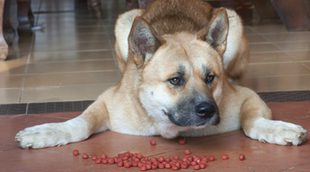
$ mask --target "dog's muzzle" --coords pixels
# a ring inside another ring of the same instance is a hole
[[[195,107],[196,113],[196,115],[202,118],[204,118],[206,119],[208,124],[215,125],[219,123],[220,121],[220,119],[218,113],[218,109],[215,103],[214,103],[203,102],[199,104]]]
[[[217,105],[212,101],[208,102],[204,101],[206,102],[201,102],[196,105],[189,108],[188,106],[179,107],[178,109],[170,111],[169,112],[163,111],[170,121],[176,125],[186,127],[199,127],[205,125],[217,125],[220,121],[219,113]]]

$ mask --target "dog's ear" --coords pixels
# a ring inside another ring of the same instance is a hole
[[[135,62],[138,66],[141,66],[151,58],[160,45],[160,42],[155,33],[149,24],[141,17],[136,17],[133,23],[128,39],[129,48],[129,52],[133,55]]]
[[[224,52],[226,48],[226,44],[228,32],[229,27],[228,18],[226,11],[224,8],[218,8],[220,9],[215,9],[213,13],[213,16],[210,21],[208,26],[207,26],[198,32],[198,37],[206,41],[213,47],[222,55]]]

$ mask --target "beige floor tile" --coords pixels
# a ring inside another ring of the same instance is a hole
[[[278,52],[266,52],[264,53],[252,53],[250,57],[250,63],[274,63],[285,62],[294,61],[293,58],[288,55],[284,53]]]
[[[69,27],[64,28],[61,30],[50,28],[46,28],[45,27],[44,32],[40,32],[36,33],[36,36],[49,35],[54,35],[56,36],[62,34],[71,35],[74,33],[82,35],[85,34],[108,34],[113,33],[114,29],[114,25],[98,25],[100,26],[94,25],[96,26],[90,25],[92,26],[87,25],[83,25],[81,26],[75,27],[74,31],[73,29]],[[88,18],[87,20],[89,20]]]
[[[303,75],[301,76],[289,76],[273,77],[253,78],[247,78],[242,81],[242,85],[249,87],[258,92],[266,92],[283,91],[287,91],[306,90],[310,91],[310,75]]]
[[[285,32],[283,33],[279,33],[265,34],[261,34],[262,37],[266,40],[272,42],[310,42],[310,32]]]
[[[33,51],[39,52],[43,52],[48,51],[48,52],[53,51],[59,51],[78,50],[82,51],[85,50],[111,50],[112,48],[112,46],[109,40],[104,40],[106,41],[98,42],[83,42],[73,41],[69,43],[63,42],[48,44],[35,44],[33,48]]]
[[[272,33],[287,32],[287,31],[284,25],[278,24],[280,25],[275,24],[275,25],[270,24],[268,25],[260,25],[252,27],[251,28],[254,32],[255,33],[260,33],[258,34],[267,33]]]
[[[41,46],[45,46],[57,44],[72,44],[76,45],[78,43],[102,43],[109,42],[113,35],[113,32],[108,33],[110,34],[102,33],[93,33],[95,32],[81,33],[72,32],[70,33],[63,32],[59,32],[56,34],[45,33],[43,34],[37,34],[35,40],[35,45],[39,47]]]
[[[284,52],[287,51],[309,51],[310,49],[310,42],[302,42],[290,43],[286,43],[283,42],[279,43],[275,43],[275,44],[280,50]]]
[[[268,43],[251,43],[250,41],[250,51],[251,53],[264,52],[272,52],[279,51],[279,47],[278,49],[274,44]]]
[[[37,73],[41,73],[39,74],[46,73],[67,73],[82,72],[101,71],[118,70],[113,60],[107,60],[103,61],[87,61],[65,62],[45,63],[33,63],[28,65],[27,68],[27,72],[28,74]]]
[[[29,75],[25,77],[25,81],[24,86],[26,88],[39,87],[60,86],[72,86],[76,85],[93,84],[106,84],[115,83],[120,80],[120,73],[117,71],[106,71],[104,72],[95,72],[73,73],[67,73],[47,74],[43,74]]]
[[[23,75],[7,76],[1,76],[0,74],[0,88],[19,88],[17,89],[21,88],[23,83],[24,77]]]
[[[97,51],[88,51],[84,52],[76,51],[65,51],[39,52],[35,52],[31,55],[30,59],[30,63],[40,63],[53,62],[57,62],[62,61],[60,62],[73,61],[88,61],[99,60],[97,61],[104,60],[112,60],[113,58],[113,51],[105,50],[101,50]]]
[[[288,52],[284,52],[289,56],[294,60],[310,61],[310,50],[306,51],[300,51]]]
[[[252,27],[250,26],[244,26],[244,30],[246,34],[250,34],[254,33]]]
[[[8,104],[19,103],[19,101],[21,90],[19,89],[6,89],[0,88],[0,104]]]
[[[18,75],[26,73],[25,72],[25,67],[27,64],[27,58],[25,57],[20,57],[20,58],[12,60],[2,61],[0,61],[0,76]]]
[[[95,100],[102,92],[114,84],[98,84],[88,85],[84,84],[86,85],[71,86],[57,87],[46,87],[28,88],[24,89],[22,95],[21,99],[21,103],[40,102],[55,102],[70,101],[91,100]]]
[[[267,41],[263,36],[256,34],[249,34],[248,36],[247,34],[248,41],[249,39],[250,43],[261,42],[267,42]]]
[[[295,77],[299,77],[297,76],[300,75],[310,74],[310,70],[305,67],[303,62],[301,63],[297,63],[290,62],[286,63],[282,63],[264,64],[250,64],[247,69],[244,76],[246,78],[257,78],[262,77],[281,76],[289,76],[294,75]]]

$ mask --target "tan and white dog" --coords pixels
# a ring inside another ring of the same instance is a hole
[[[108,130],[134,135],[160,135],[166,138],[173,138],[179,135],[186,136],[202,136],[236,130],[241,128],[248,137],[261,141],[275,144],[286,145],[290,144],[297,145],[301,144],[306,140],[307,131],[301,126],[286,122],[272,120],[271,111],[255,92],[247,88],[232,84],[227,80],[227,75],[231,77],[239,76],[246,61],[247,47],[240,19],[234,11],[225,9],[212,9],[208,4],[198,0],[157,0],[146,11],[134,10],[120,16],[116,25],[116,48],[122,76],[121,81],[100,95],[97,100],[86,109],[80,116],[61,123],[49,123],[27,128],[17,133],[16,138],[22,148],[41,148],[62,145],[87,139],[92,134]]]

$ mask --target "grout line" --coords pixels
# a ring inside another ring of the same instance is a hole
[[[25,115],[30,115],[30,105],[34,107],[33,108],[31,114],[53,113],[62,112],[73,112],[82,111],[86,109],[88,107],[84,107],[84,104],[90,104],[95,101],[93,100],[80,100],[76,101],[70,101],[48,102],[32,102],[16,104],[0,104],[1,105],[6,105],[14,110],[14,106],[18,106],[21,104],[26,104]],[[280,91],[264,92],[266,91],[261,92],[257,92],[260,97],[262,97],[265,102],[278,102],[299,101],[309,101],[310,99],[309,94],[310,96],[310,91],[308,90],[300,90],[298,91]],[[46,108],[47,103],[48,104],[54,104],[54,108],[50,109]],[[71,105],[69,106],[69,110],[64,108],[65,103],[66,104]],[[20,114],[20,110],[19,112],[10,111],[11,113],[9,114]],[[79,104],[81,106],[72,106],[72,104],[76,104],[75,105]],[[4,114],[7,115],[9,110]],[[36,111],[37,108],[37,113]]]
[[[246,77],[243,79],[256,79],[261,78],[259,79],[264,78],[272,78],[279,77],[290,76],[288,77],[293,76],[310,76],[310,72],[309,74],[297,74],[283,75],[275,75],[261,76],[255,76],[255,78],[253,77]],[[282,90],[277,90],[280,91]]]
[[[299,61],[294,60],[290,60],[288,61],[282,61],[276,62],[272,61],[264,62],[249,62],[248,65],[258,65],[265,64],[263,65],[274,64],[282,64],[293,63],[297,64],[301,63],[305,63],[310,62],[310,60],[297,60]]]

